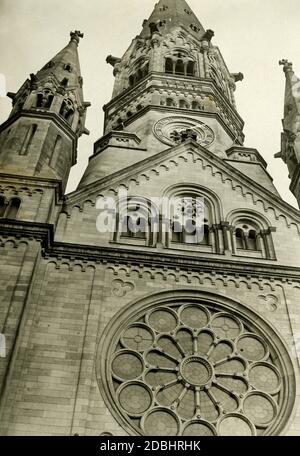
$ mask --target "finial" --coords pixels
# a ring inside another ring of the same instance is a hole
[[[283,70],[284,72],[289,71],[293,71],[293,64],[286,59],[283,59],[279,61],[279,65],[283,66]]]
[[[80,38],[84,38],[84,34],[81,32],[77,30],[73,31],[75,32],[70,32],[71,41],[75,41],[78,45]]]

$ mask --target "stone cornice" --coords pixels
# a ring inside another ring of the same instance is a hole
[[[267,168],[267,163],[261,155],[256,149],[242,146],[235,145],[226,150],[226,151],[228,158],[233,160],[238,161],[236,158],[232,157],[236,153],[249,154],[255,156],[256,162],[261,164],[263,168]]]
[[[222,274],[231,274],[245,276],[250,275],[260,277],[270,277],[282,280],[283,276],[290,280],[295,280],[300,281],[300,268],[285,266],[274,264],[274,260],[270,260],[263,263],[250,263],[234,260],[230,260],[223,256],[220,259],[203,257],[194,258],[188,255],[176,255],[168,253],[154,252],[111,247],[99,247],[59,242],[55,242],[47,252],[49,256],[80,259],[84,261],[101,262],[110,262],[151,267],[172,268],[185,269],[191,271],[206,272],[211,271]]]
[[[124,148],[128,149],[147,150],[144,148],[140,148],[139,145],[141,143],[141,139],[135,134],[127,131],[119,130],[113,130],[95,142],[94,147],[94,154],[88,159],[90,160],[97,155],[107,148],[110,147]],[[120,144],[113,144],[112,140],[120,140],[121,142]],[[122,144],[122,140],[127,142],[131,141],[132,145],[130,146],[127,144]]]
[[[37,240],[41,242],[43,257],[51,257],[78,260],[85,262],[100,263],[110,263],[130,265],[136,265],[140,267],[157,267],[171,269],[186,270],[190,272],[209,272],[215,274],[227,275],[227,274],[244,277],[246,276],[276,279],[282,281],[300,281],[300,268],[287,266],[279,265],[273,260],[267,260],[257,263],[255,262],[247,263],[243,261],[239,261],[220,255],[220,258],[197,257],[197,258],[185,254],[175,255],[173,253],[142,250],[113,247],[96,247],[91,245],[79,244],[74,244],[54,241],[54,226],[49,224],[28,222],[6,219],[0,219],[0,237],[8,238],[21,239],[27,238]]]
[[[24,117],[36,119],[45,119],[50,120],[60,129],[72,140],[72,144],[73,164],[76,164],[77,156],[77,141],[78,139],[76,135],[70,127],[66,120],[61,116],[48,110],[44,110],[36,108],[31,110],[22,110],[17,112],[0,125],[0,132],[7,128],[20,118]]]
[[[214,118],[218,120],[221,125],[228,134],[233,140],[237,138],[234,133],[229,127],[219,113],[215,112],[202,111],[172,107],[161,106],[149,104],[129,118],[124,121],[124,126],[126,127],[132,123],[147,112],[151,110],[155,110],[161,112],[168,112],[173,114],[175,113],[182,116],[183,115],[195,116],[196,113],[200,118],[204,117],[209,118]]]
[[[0,219],[0,236],[17,238],[15,239],[26,238],[40,240],[42,245],[43,249],[48,250],[53,247],[54,231],[54,226],[50,224],[34,222],[35,223],[29,222],[16,220],[6,219]]]
[[[63,198],[63,194],[62,183],[60,180],[43,177],[39,177],[31,176],[6,173],[0,172],[0,174],[2,181],[2,185],[6,184],[5,178],[11,183],[16,183],[19,187],[20,183],[21,183],[27,186],[36,186],[37,188],[46,187],[51,187],[51,188],[55,187],[56,203]]]
[[[174,79],[174,75],[170,75],[160,72],[152,71],[137,84],[133,87],[131,87],[115,97],[109,102],[103,106],[103,110],[106,111],[117,102],[120,103],[125,102],[124,99],[131,95],[135,96],[134,95],[136,90],[140,94],[142,90],[147,89],[151,89],[156,88],[161,90],[162,86],[156,84],[152,85],[146,84],[147,81],[153,78],[159,79],[163,81],[166,80],[166,81],[171,80],[176,85],[174,81],[178,84],[180,82],[188,84],[190,86],[194,84],[207,84],[212,85],[214,89],[223,102],[226,106],[226,108],[232,110],[237,119],[244,125],[244,121],[238,113],[233,105],[229,101],[222,93],[216,84],[213,79],[194,77],[189,77],[181,75],[176,75],[176,79]],[[172,86],[172,84],[168,84],[169,90]],[[187,91],[191,89],[186,88]]]
[[[135,86],[128,89],[111,100],[111,101],[102,107],[105,113],[105,119],[104,124],[106,124],[109,117],[108,112],[112,106],[117,105],[119,110],[128,105],[128,101],[140,97],[143,92],[150,92],[154,90],[180,90],[180,83],[183,84],[182,90],[193,92],[197,91],[209,95],[214,95],[223,106],[225,112],[230,112],[232,119],[235,123],[238,130],[240,130],[241,135],[243,135],[242,130],[245,123],[238,113],[233,105],[225,97],[212,79],[176,75],[176,79],[174,79],[174,75],[169,75],[158,72],[151,72]],[[201,85],[211,86],[211,90],[201,90]],[[159,85],[156,81],[160,80],[165,85]],[[199,113],[204,112],[206,113],[211,111],[195,111]],[[219,118],[223,117],[216,112]],[[178,108],[181,113],[182,109]]]

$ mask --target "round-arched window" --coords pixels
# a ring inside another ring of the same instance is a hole
[[[290,360],[283,344],[277,341],[273,329],[257,316],[252,320],[247,313],[240,312],[238,308],[209,298],[192,299],[188,296],[178,296],[140,307],[134,313],[131,305],[127,319],[120,317],[111,324],[104,336],[105,342],[101,349],[103,361],[98,374],[103,391],[116,417],[130,433],[157,436],[179,435],[188,436],[238,435],[245,436],[278,434],[284,426],[294,401]],[[107,351],[107,357],[103,357],[103,349]]]

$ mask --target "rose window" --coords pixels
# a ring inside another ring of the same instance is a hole
[[[237,435],[246,436],[266,434],[279,416],[282,405],[284,385],[284,375],[280,366],[275,360],[271,346],[265,336],[250,328],[242,318],[227,312],[217,310],[206,304],[184,303],[157,307],[153,308],[137,318],[131,318],[119,331],[110,355],[109,364],[110,388],[113,400],[126,423],[136,433],[144,435],[179,435],[188,436]]]

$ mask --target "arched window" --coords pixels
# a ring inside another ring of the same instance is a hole
[[[183,61],[180,59],[178,59],[176,63],[175,70],[175,74],[182,75],[186,74],[185,73],[185,70]]]
[[[194,72],[195,64],[193,61],[188,61],[187,68],[187,75],[190,76],[194,76]]]
[[[174,219],[171,224],[171,241],[177,243],[201,245],[210,245],[209,235],[210,231],[209,222],[207,218],[203,218],[203,214],[206,212],[208,217],[209,211],[205,204],[204,200],[191,195],[183,195],[173,200],[171,211]]]
[[[188,103],[184,100],[180,100],[179,103],[179,107],[183,109],[188,109],[189,107]]]
[[[258,240],[259,236],[260,236],[258,227],[256,227],[256,224],[246,223],[248,221],[240,221],[235,231],[235,242],[237,250],[258,251],[262,249]]]
[[[197,101],[193,101],[192,104],[192,109],[195,110],[200,110],[201,107],[200,106],[198,102]]]
[[[270,223],[263,215],[256,211],[242,209],[233,211],[228,215],[227,219],[230,232],[230,239],[233,254],[236,255],[257,258],[255,257],[276,260],[276,254],[272,236],[272,234],[277,228],[270,226]]]
[[[7,205],[4,197],[2,196],[0,196],[0,217],[4,217],[5,212],[6,208]]]
[[[146,239],[146,234],[148,230],[147,227],[147,220],[143,217],[141,217],[135,214],[135,211],[132,211],[133,213],[124,217],[122,221],[121,236],[121,238],[123,238]]]
[[[242,229],[240,228],[239,227],[236,231],[235,235],[236,239],[236,247],[239,249],[245,249],[244,233]]]
[[[36,107],[40,108],[41,107],[43,106],[43,98],[44,100],[43,94],[38,94],[37,96],[37,100]]]
[[[175,107],[175,104],[172,98],[167,98],[166,101],[166,106],[171,107]]]
[[[143,64],[143,62],[138,63],[137,61],[135,64],[135,70],[132,71],[134,71],[129,77],[129,86],[132,87],[147,75],[149,71],[149,63],[147,60],[147,62]],[[139,66],[142,65],[144,66]]]
[[[187,184],[173,184],[170,188],[165,191],[161,210],[163,223],[163,227],[168,224],[167,228],[162,230],[161,235],[161,243],[167,248],[182,250],[188,250],[197,252],[218,253],[223,254],[227,245],[223,237],[223,229],[221,223],[224,219],[221,203],[219,197],[209,189],[194,183]]]
[[[250,230],[248,235],[247,244],[247,248],[250,250],[260,250],[258,249],[257,240],[257,234],[255,230]]]
[[[38,94],[37,97],[36,107],[39,108],[49,109],[50,108],[54,97],[51,91],[49,90],[44,90],[43,92]]]
[[[173,60],[170,58],[166,58],[165,61],[165,72],[169,74],[173,74]]]
[[[20,206],[21,202],[19,198],[13,198],[10,200],[5,213],[5,217],[11,219],[16,219]]]
[[[135,245],[143,245],[153,247],[156,245],[159,228],[158,227],[159,222],[158,211],[153,202],[141,197],[130,197],[126,200],[120,201],[118,208],[116,220],[116,229],[113,238],[114,241]]]
[[[63,116],[68,122],[70,124],[71,124],[73,119],[74,113],[74,108],[73,104],[71,100],[64,100],[62,103],[59,114]]]
[[[174,52],[173,56],[169,56],[165,58],[165,73],[169,74],[173,74],[182,75],[193,77],[195,76],[195,63],[186,53],[180,52]]]

